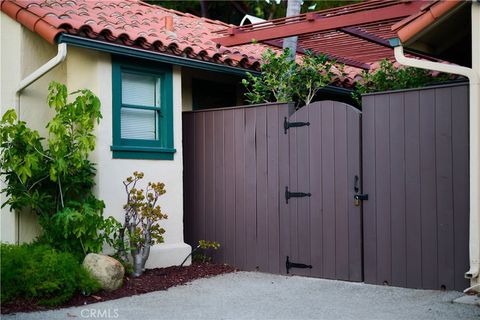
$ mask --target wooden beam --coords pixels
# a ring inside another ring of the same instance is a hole
[[[371,42],[388,48],[392,48],[388,40],[386,40],[380,37],[375,35],[359,29],[355,27],[344,27],[339,30],[343,32],[361,39],[366,40]]]
[[[291,22],[283,24],[275,24],[271,26],[266,25],[257,31],[254,24],[248,31],[239,30],[225,37],[212,39],[213,41],[225,46],[230,46],[246,44],[258,41],[272,40],[322,31],[338,29],[368,23],[383,21],[398,18],[406,17],[418,11],[423,4],[421,1],[403,2],[391,6],[368,10],[330,17],[323,17],[319,15],[311,16],[307,19],[296,22]]]
[[[321,54],[326,55],[327,59],[332,60],[334,60],[339,63],[347,65],[366,70],[370,70],[370,65],[351,59],[345,58],[340,56],[327,53],[323,53],[318,51],[318,50],[311,49],[312,52],[316,54]],[[283,42],[280,40],[268,40],[263,43],[280,48],[283,48]],[[299,44],[296,51],[297,53],[304,54],[307,50],[311,50],[310,49],[306,49],[304,48]]]

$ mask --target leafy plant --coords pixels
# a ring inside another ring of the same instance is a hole
[[[245,94],[246,100],[251,103],[282,102],[296,102],[298,106],[308,104],[312,101],[319,90],[333,82],[334,74],[332,71],[335,61],[329,61],[325,55],[320,55],[307,51],[301,58],[301,62],[298,63],[290,58],[290,51],[287,47],[280,55],[269,49],[265,51],[262,57],[261,76],[255,76],[247,72],[247,79],[242,79],[242,84],[246,87],[247,91]]]
[[[69,103],[66,85],[54,82],[49,85],[48,103],[57,113],[47,125],[48,139],[41,137],[38,132],[27,127],[26,122],[18,120],[14,110],[7,110],[0,123],[0,150],[2,173],[7,185],[2,191],[7,194],[7,200],[2,206],[9,205],[12,210],[29,208],[38,214],[43,233],[40,240],[62,250],[71,252],[81,259],[86,253],[100,251],[105,237],[99,234],[105,223],[103,217],[104,203],[93,195],[95,168],[88,158],[89,154],[95,147],[94,125],[101,119],[99,99],[90,90],[81,90],[71,93],[75,98]]]
[[[191,255],[192,257],[193,255],[193,260],[205,263],[206,262],[210,262],[213,260],[211,256],[209,256],[209,251],[214,250],[218,250],[220,247],[220,243],[215,241],[199,240],[197,247],[195,247],[192,251],[184,260],[181,264],[181,268]]]
[[[311,51],[307,51],[303,57],[302,55],[302,62],[298,68],[297,74],[294,79],[296,94],[301,102],[302,101],[304,105],[308,105],[312,101],[319,90],[331,83],[335,75],[332,70],[336,61],[329,61],[325,55],[314,55]]]
[[[245,96],[250,103],[281,102],[288,102],[293,101],[294,92],[293,87],[294,75],[297,71],[297,65],[295,61],[290,59],[290,52],[287,48],[282,54],[278,55],[270,49],[264,52],[262,56],[261,74],[258,78],[247,72],[247,79],[243,79],[242,83],[247,89]]]
[[[117,238],[120,240],[116,242],[118,246],[116,254],[124,260],[128,260],[127,250],[130,251],[133,261],[133,276],[140,276],[143,272],[145,268],[145,264],[149,256],[151,246],[158,243],[163,243],[165,230],[159,226],[159,222],[164,219],[167,219],[167,215],[162,213],[161,208],[157,203],[160,196],[166,193],[164,184],[149,182],[145,190],[141,189],[137,189],[137,184],[145,175],[141,172],[134,171],[133,176],[128,177],[123,183],[127,194],[127,202],[124,206],[125,214],[124,225],[119,229]]]
[[[81,292],[87,295],[95,292],[100,289],[100,285],[78,261],[72,254],[65,252],[61,252],[47,245],[36,244],[22,245],[0,244],[1,262],[1,277],[2,281],[1,290],[1,302],[3,303],[11,301],[17,298],[33,299],[38,300],[39,304],[50,305],[57,305],[66,302],[77,292]]]
[[[433,78],[431,71],[423,69],[411,67],[404,67],[396,68],[391,61],[385,59],[380,62],[380,67],[374,72],[370,73],[366,71],[361,72],[363,80],[356,83],[356,91],[352,94],[355,100],[360,103],[361,98],[361,94],[393,90],[413,88],[421,87],[432,83],[445,81],[449,79],[451,75],[445,74],[441,74]]]

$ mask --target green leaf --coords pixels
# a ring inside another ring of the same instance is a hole
[[[1,124],[7,123],[11,125],[17,120],[17,116],[15,111],[14,109],[10,109],[6,111],[2,117],[1,122],[3,123]]]

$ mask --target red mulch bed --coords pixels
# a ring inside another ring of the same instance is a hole
[[[47,307],[38,305],[36,301],[21,299],[1,305],[1,314],[5,314],[21,312],[28,312],[49,310],[89,304],[131,296],[155,291],[164,290],[174,286],[181,285],[196,279],[208,277],[236,271],[236,269],[228,265],[205,263],[195,263],[190,266],[186,267],[175,266],[166,268],[148,269],[139,277],[135,278],[126,276],[122,287],[112,292],[101,291],[89,296],[85,296],[80,293],[76,295],[68,302],[62,305],[54,307]]]

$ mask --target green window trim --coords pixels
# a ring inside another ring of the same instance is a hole
[[[112,56],[112,127],[113,143],[111,147],[113,154],[113,158],[137,159],[160,160],[173,160],[175,152],[173,134],[173,91],[172,66],[156,62],[128,59],[116,56]],[[160,79],[160,107],[124,104],[122,104],[122,72],[137,74],[142,75],[153,76]],[[160,111],[157,117],[158,136],[158,140],[126,139],[121,137],[121,107]]]

